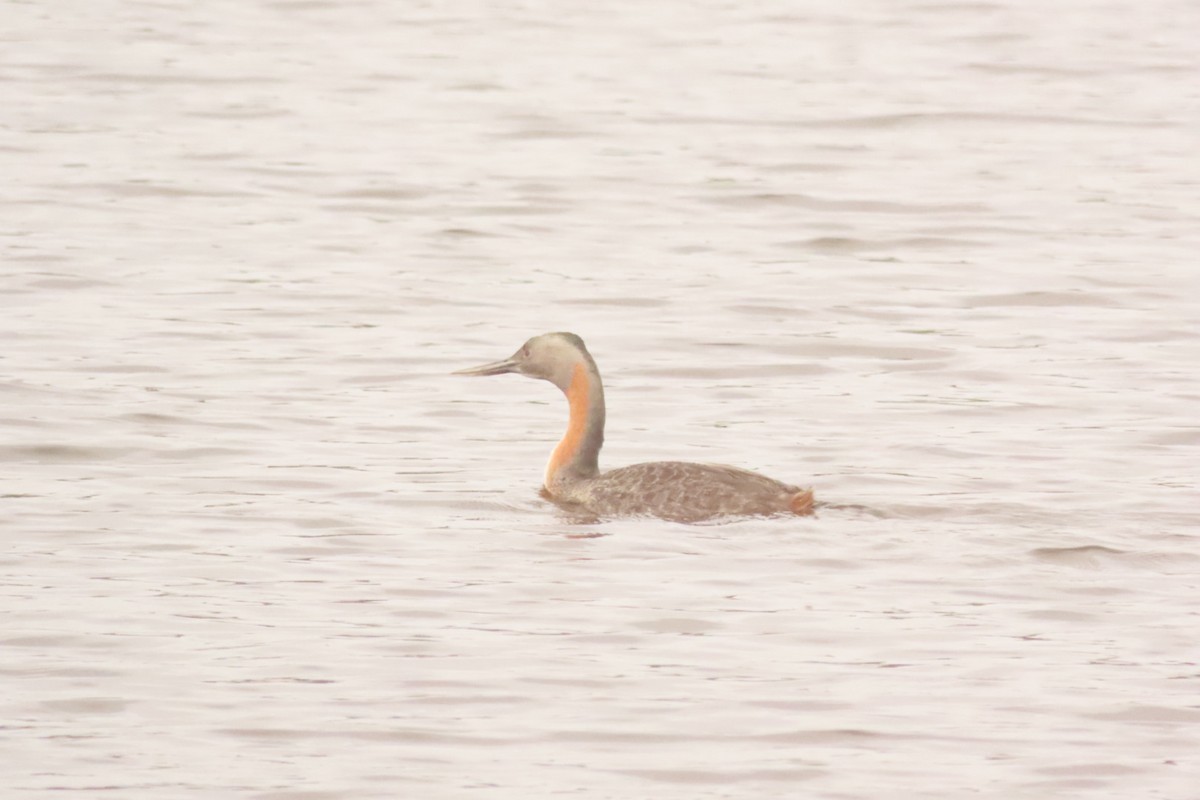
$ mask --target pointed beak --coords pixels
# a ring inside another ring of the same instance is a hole
[[[508,358],[503,360],[494,362],[471,368],[456,371],[450,374],[465,376],[489,376],[517,372],[519,367],[518,362],[513,358]]]

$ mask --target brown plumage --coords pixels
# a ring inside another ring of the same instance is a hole
[[[510,358],[457,373],[467,375],[494,375],[512,372],[550,381],[560,388],[568,399],[570,415],[567,431],[554,451],[546,469],[544,494],[564,506],[598,516],[651,516],[683,522],[696,522],[723,517],[813,513],[813,492],[749,471],[728,466],[671,461],[643,463],[600,473],[597,458],[604,439],[605,405],[600,373],[580,337],[570,333],[551,333],[532,338]]]

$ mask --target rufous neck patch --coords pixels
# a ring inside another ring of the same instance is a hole
[[[571,382],[566,393],[569,405],[569,420],[566,432],[552,454],[546,470],[545,485],[551,487],[557,474],[566,467],[577,457],[585,439],[590,408],[590,381],[585,364],[577,364],[574,369]]]

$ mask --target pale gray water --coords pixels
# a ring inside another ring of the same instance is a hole
[[[651,4],[104,2],[0,6],[1,328],[0,797],[317,798],[1200,798],[1200,278],[1199,274],[1200,13],[1192,2],[730,4],[673,0]],[[691,527],[644,520],[575,526],[535,493],[566,408],[548,385],[515,378],[452,379],[447,372],[507,355],[529,335],[561,328],[584,335],[608,382],[608,467],[657,457],[726,462],[814,486],[828,507],[816,518]]]

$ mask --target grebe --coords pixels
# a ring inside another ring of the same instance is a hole
[[[604,437],[605,401],[599,370],[579,335],[561,332],[532,337],[510,358],[453,373],[457,375],[486,376],[513,373],[549,381],[565,393],[569,404],[569,421],[566,433],[552,453],[545,473],[543,493],[555,502],[600,516],[653,516],[680,522],[696,522],[726,516],[765,516],[781,514],[812,514],[814,493],[752,472],[728,466],[681,462],[654,462],[637,464],[601,473],[597,461]]]

